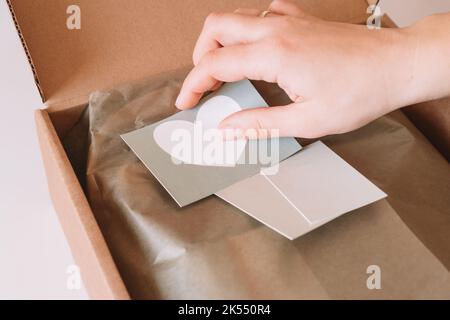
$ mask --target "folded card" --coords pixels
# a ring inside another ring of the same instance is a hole
[[[298,153],[280,163],[277,173],[272,175],[265,175],[264,170],[259,174],[248,178],[220,191],[216,195],[288,238],[294,239],[332,220],[345,213],[359,208],[386,197],[385,193],[367,179],[321,142],[316,142],[304,148]]]
[[[269,107],[253,86],[247,79],[234,83],[227,83],[220,89],[204,98],[195,108],[177,113],[172,116],[153,124],[123,135],[121,137],[165,188],[180,206],[184,206],[209,196],[235,183],[255,175],[263,169],[271,168],[275,173],[277,164],[300,150],[301,146],[292,138],[275,138],[264,140],[224,139],[223,133],[217,129],[220,122],[228,116],[241,110],[259,107]]]

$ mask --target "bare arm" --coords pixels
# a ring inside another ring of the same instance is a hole
[[[237,81],[245,78],[276,83],[288,94],[292,101],[291,105],[248,110],[233,114],[222,122],[221,127],[244,130],[253,129],[277,129],[281,135],[310,138],[351,131],[358,128],[383,115],[403,106],[450,95],[450,13],[431,16],[408,28],[371,30],[364,26],[324,21],[306,14],[294,4],[286,0],[277,0],[272,3],[270,9],[275,15],[264,18],[258,16],[259,10],[241,9],[234,13],[216,13],[208,17],[194,52],[194,67],[186,79],[176,104],[181,109],[194,107],[205,92],[218,87],[223,82]]]

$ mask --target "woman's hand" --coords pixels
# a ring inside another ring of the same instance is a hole
[[[433,92],[423,87],[424,83],[420,79],[427,71],[419,64],[430,51],[420,47],[421,39],[433,30],[413,32],[409,29],[390,29],[370,30],[365,26],[324,21],[306,14],[290,1],[273,1],[269,9],[273,14],[263,18],[259,16],[260,10],[241,9],[233,13],[212,13],[207,19],[194,51],[193,58],[195,66],[186,79],[176,103],[180,109],[190,108],[196,105],[206,91],[217,89],[222,82],[234,82],[245,78],[276,83],[286,92],[292,101],[291,105],[245,110],[231,115],[221,123],[221,128],[238,129],[244,133],[256,128],[262,137],[269,130],[278,130],[280,135],[312,138],[351,131],[399,107],[441,95],[440,91]],[[448,83],[441,90],[450,90]],[[437,59],[443,58],[435,53]]]

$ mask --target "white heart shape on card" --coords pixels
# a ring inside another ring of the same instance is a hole
[[[235,140],[223,140],[220,133],[217,129],[220,122],[231,114],[242,110],[238,103],[233,99],[229,97],[220,95],[210,99],[203,104],[198,111],[196,118],[195,123],[183,120],[173,120],[162,123],[155,128],[153,135],[154,139],[161,149],[170,154],[174,162],[206,166],[235,166],[245,149],[246,145],[246,140],[239,139]]]

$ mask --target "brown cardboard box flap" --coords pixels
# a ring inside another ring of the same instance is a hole
[[[81,30],[69,30],[66,26],[66,21],[69,16],[66,12],[69,5],[74,5],[72,0],[48,0],[44,1],[24,0],[8,0],[9,4],[25,47],[44,101],[52,105],[59,101],[59,107],[85,102],[90,92],[167,71],[176,69],[190,65],[192,50],[205,18],[212,11],[232,11],[240,7],[252,7],[265,10],[271,0],[231,0],[223,1],[201,0],[167,0],[163,1],[131,0],[80,0],[76,2],[81,11]],[[363,0],[354,0],[344,6],[338,0],[299,0],[302,6],[312,14],[331,20],[361,23],[366,19],[367,3]],[[60,103],[69,100],[74,103]]]

